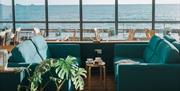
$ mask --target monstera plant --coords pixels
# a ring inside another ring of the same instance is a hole
[[[30,91],[44,91],[45,88],[50,81],[53,81],[55,83],[56,87],[56,91],[60,91],[61,88],[65,82],[71,80],[73,84],[74,85],[76,90],[83,90],[84,88],[84,78],[86,78],[86,73],[87,73],[85,69],[83,68],[78,67],[76,61],[73,61],[77,59],[76,58],[71,56],[69,56],[65,59],[61,58],[57,59],[48,59],[42,62],[37,66],[36,67],[34,71],[32,76],[29,77],[30,85],[28,88]],[[45,82],[47,83],[42,86],[43,75],[44,75],[49,72],[51,73],[52,70],[56,73],[52,73],[54,75],[48,75],[50,80]],[[19,86],[19,90],[21,87],[22,86]]]

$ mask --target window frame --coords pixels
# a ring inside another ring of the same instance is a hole
[[[149,23],[153,24],[151,25],[153,30],[155,30],[155,24],[162,23],[180,23],[180,21],[156,21],[155,16],[156,15],[155,12],[156,4],[155,0],[152,0],[152,20],[150,21],[122,21],[118,19],[118,7],[119,9],[118,2],[120,0],[115,0],[114,9],[115,7],[115,20],[111,21],[83,21],[83,0],[79,0],[79,20],[77,21],[49,21],[48,16],[49,16],[48,11],[48,0],[45,0],[45,21],[16,21],[15,14],[16,10],[15,12],[15,0],[12,0],[12,21],[4,21],[0,20],[0,23],[12,23],[13,25],[13,29],[15,33],[16,25],[18,23],[45,23],[46,32],[46,36],[50,35],[49,34],[49,24],[54,23],[79,23],[80,33],[80,41],[83,41],[83,24],[92,23],[114,23],[116,34],[118,33],[118,29],[119,23]]]

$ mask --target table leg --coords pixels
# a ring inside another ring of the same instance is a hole
[[[91,67],[89,67],[88,70],[88,75],[90,81],[91,79]]]
[[[102,81],[102,71],[103,71],[101,66],[100,69],[100,78]]]
[[[107,67],[103,66],[103,81],[104,85],[103,83],[105,89],[106,85],[106,68]]]
[[[88,79],[89,87],[89,91],[91,91],[91,67],[88,67]]]
[[[85,67],[85,68],[87,72],[88,75],[88,66]]]
[[[107,67],[103,66],[103,71],[104,75],[103,73],[104,77],[103,77],[105,81],[106,77],[106,68]]]

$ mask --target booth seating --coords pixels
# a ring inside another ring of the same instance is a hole
[[[167,35],[162,38],[158,36],[154,35],[149,42],[148,45],[139,44],[127,47],[128,46],[124,45],[115,44],[114,49],[114,71],[115,77],[116,91],[180,91],[180,43],[178,42],[170,36]]]

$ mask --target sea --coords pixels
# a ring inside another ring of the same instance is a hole
[[[119,21],[151,21],[152,19],[152,5],[148,4],[123,4],[118,6],[118,17]],[[83,5],[83,21],[115,21],[115,6],[113,5]],[[79,21],[79,6],[77,5],[49,5],[48,10],[48,15],[49,13],[48,20],[51,21]],[[45,6],[41,5],[22,5],[16,4],[15,10],[16,20],[17,21],[45,21]],[[178,4],[157,4],[156,7],[155,13],[156,13],[155,17],[156,21],[180,21],[180,5]],[[5,21],[12,21],[12,11],[11,6],[3,5],[1,3],[0,8],[0,20]],[[107,28],[112,27],[115,25],[112,23],[89,23],[85,23],[83,28],[90,28],[94,27],[101,28]],[[66,24],[62,23],[58,24],[50,23],[49,25],[50,27],[55,29],[60,27],[65,28],[69,28],[69,26],[71,27],[78,28],[78,24],[74,24],[68,23]],[[36,24],[38,23],[29,24],[19,23],[21,24],[16,24],[17,27],[31,28],[33,24],[43,28],[45,27],[45,24]],[[135,28],[142,27],[141,23],[137,24],[133,23],[128,24],[126,23],[124,24],[120,23],[122,24],[119,24],[120,29],[123,25],[126,27],[130,27]],[[145,27],[149,27],[152,25],[144,22],[143,26]],[[161,24],[156,26],[158,27],[162,27],[165,25]],[[174,25],[170,25],[173,26],[174,28]],[[1,27],[3,27],[2,24]]]
[[[150,4],[120,4],[118,7],[118,20],[124,22],[129,21],[129,23],[119,23],[118,27],[120,28],[118,29],[142,29],[147,28],[151,29],[152,25],[150,22],[151,22],[152,18],[152,5]],[[111,29],[115,28],[115,24],[111,22],[116,20],[115,19],[115,6],[113,5],[83,5],[83,21],[86,23],[83,23],[83,28],[86,29],[95,29],[93,28],[102,29]],[[55,30],[64,29],[79,29],[79,23],[68,23],[68,21],[78,21],[80,20],[79,15],[79,6],[77,5],[49,5],[48,8],[48,13],[49,29]],[[38,27],[41,29],[45,29],[45,23],[35,23],[37,21],[45,22],[45,6],[43,5],[24,5],[16,4],[15,7],[15,20],[18,21],[30,21],[35,22],[33,23],[16,23],[16,27],[20,27],[24,29],[33,29],[33,27]],[[180,21],[180,4],[157,4],[155,7],[155,20],[158,21],[163,21],[167,23],[156,23],[155,26],[156,29],[163,29],[167,28],[174,29],[180,29],[180,22],[178,23],[168,23],[165,21]],[[7,5],[4,5],[0,4],[0,21],[12,21],[12,7]],[[13,28],[11,23],[1,23],[0,26],[1,29],[5,27],[9,27]],[[56,23],[56,21],[66,21],[66,23]],[[145,21],[145,23],[136,23],[138,21]],[[96,21],[99,21],[104,23],[96,23]],[[106,23],[106,22],[110,22],[110,23]],[[132,23],[130,22],[133,21]],[[90,22],[92,23],[87,23]]]

